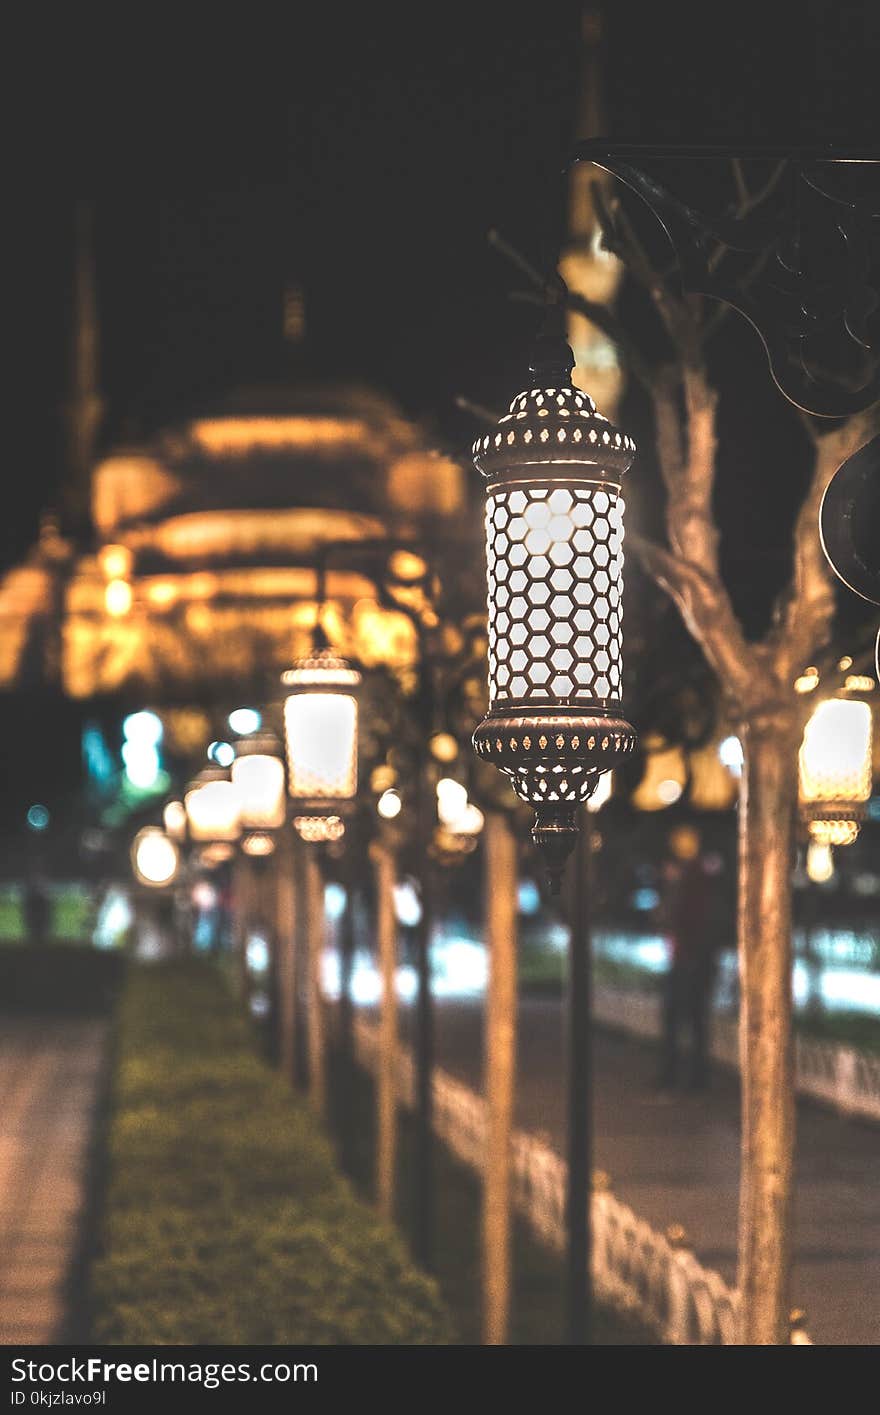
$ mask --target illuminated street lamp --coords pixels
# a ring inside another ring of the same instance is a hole
[[[334,654],[320,636],[311,655],[299,661],[282,675],[282,683],[288,691],[283,710],[289,793],[296,817],[339,817],[354,799],[357,791],[358,717],[357,690],[362,678],[348,661]]]
[[[132,844],[131,857],[134,874],[139,883],[155,889],[170,885],[176,877],[179,869],[179,852],[176,844],[159,827],[145,827],[138,832]]]
[[[210,766],[202,770],[186,790],[184,801],[187,817],[190,839],[197,844],[232,844],[238,840],[241,828],[238,792],[232,782],[228,771],[217,766]]]
[[[813,842],[829,846],[850,844],[857,838],[872,788],[872,714],[869,704],[857,698],[837,697],[820,701],[807,722],[799,755],[799,781],[801,810]]]
[[[561,297],[549,310],[532,358],[530,386],[513,399],[508,413],[473,445],[474,464],[487,481],[485,518],[488,590],[489,711],[472,738],[477,755],[507,774],[517,795],[536,809],[532,836],[544,857],[552,893],[559,893],[564,864],[579,838],[579,814],[604,775],[634,753],[637,735],[622,714],[622,635],[623,503],[620,484],[635,455],[635,442],[601,415],[590,397],[572,385],[573,356],[564,336],[565,311]],[[589,1320],[589,1210],[591,1189],[589,835],[583,832],[572,884],[567,992],[566,1301],[568,1341],[575,1345],[587,1340]]]
[[[183,802],[177,799],[170,799],[163,808],[163,822],[166,834],[177,843],[181,843],[186,840],[187,828],[187,813]]]
[[[244,831],[264,832],[279,829],[284,823],[286,816],[285,770],[279,740],[271,733],[255,733],[238,741],[235,748],[236,754],[231,767],[231,781],[237,792],[241,825]]]
[[[531,364],[531,386],[516,396],[495,430],[476,439],[473,460],[486,480],[486,534],[489,619],[489,712],[473,736],[476,752],[508,775],[516,793],[537,810],[532,836],[543,853],[554,892],[558,892],[562,869],[577,837],[577,812],[597,787],[600,775],[634,752],[637,735],[621,713],[622,678],[621,619],[623,512],[621,481],[635,454],[635,442],[603,417],[588,396],[571,385],[574,356],[558,329],[563,319],[561,307],[550,314],[554,324],[539,340]]]

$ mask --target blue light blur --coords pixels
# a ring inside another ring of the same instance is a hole
[[[162,740],[163,734],[163,723],[156,713],[148,710],[143,710],[127,716],[123,722],[123,735],[126,741],[141,743],[147,746],[157,747]]]
[[[228,724],[231,730],[239,735],[247,735],[258,731],[262,724],[262,716],[256,709],[245,707],[234,709],[228,716]]]
[[[347,893],[344,887],[337,882],[331,882],[326,885],[324,893],[326,915],[331,920],[335,921],[341,918],[345,911],[347,899]]]
[[[35,802],[28,810],[26,818],[28,826],[34,832],[41,832],[48,828],[50,821],[50,813],[46,806]]]
[[[230,767],[235,758],[235,751],[231,744],[225,741],[212,741],[207,750],[208,759],[223,768]]]
[[[518,910],[522,915],[533,916],[539,912],[541,903],[540,891],[535,881],[531,879],[523,879],[518,883],[517,894]]]
[[[659,893],[655,889],[647,887],[643,887],[636,890],[632,897],[632,905],[634,909],[641,912],[645,912],[653,910],[657,908],[660,902]]]

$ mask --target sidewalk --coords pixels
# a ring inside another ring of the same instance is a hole
[[[80,1233],[87,1162],[106,1034],[105,1022],[39,1017],[0,1018],[0,1344],[46,1344],[58,1339],[66,1319],[66,1282]]]
[[[650,1087],[657,1063],[652,1046],[597,1028],[594,1047],[595,1164],[610,1173],[614,1192],[659,1230],[674,1222],[683,1224],[699,1259],[732,1283],[735,1273],[739,1138],[738,1089],[735,1077],[716,1068],[710,1093],[662,1101]],[[880,1340],[880,1189],[880,1131],[807,1103],[799,1103],[794,1302],[807,1310],[809,1331],[816,1344],[877,1344]],[[527,997],[520,1000],[516,1123],[562,1148],[564,1131],[563,1015],[559,999]],[[482,1008],[478,1002],[438,1001],[436,1026],[437,1064],[475,1088],[482,1089]],[[402,1019],[405,1033],[411,1019],[407,1008]]]

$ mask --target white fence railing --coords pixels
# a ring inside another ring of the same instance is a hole
[[[801,1034],[796,1037],[796,1088],[799,1093],[814,1097],[849,1115],[880,1121],[880,1056],[840,1044],[810,1038]],[[661,1002],[659,996],[601,985],[594,990],[593,1016],[601,1023],[641,1036],[658,1038],[662,1030]],[[732,1017],[715,1016],[712,1029],[712,1054],[716,1060],[735,1068],[740,1065],[736,1021]]]
[[[592,1196],[592,1274],[597,1293],[611,1304],[636,1313],[666,1343],[684,1345],[736,1345],[738,1296],[715,1271],[704,1267],[691,1252],[659,1233],[606,1190],[596,1189]],[[561,1251],[564,1241],[565,1161],[548,1146],[532,1134],[515,1131],[512,1142],[513,1203],[545,1245]],[[433,1083],[434,1129],[461,1161],[481,1173],[484,1167],[487,1128],[485,1101],[470,1088],[436,1068]],[[375,1070],[378,1045],[377,1028],[360,1017],[355,1024],[355,1047],[359,1060],[370,1072]],[[412,1109],[415,1097],[415,1078],[412,1054],[402,1046],[398,1052],[398,1093],[401,1104]],[[792,1340],[798,1344],[809,1344],[806,1334],[799,1330]]]

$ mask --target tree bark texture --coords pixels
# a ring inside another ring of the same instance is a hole
[[[740,816],[738,948],[740,968],[740,1041],[742,1084],[742,1167],[740,1189],[738,1283],[742,1303],[741,1336],[742,1344],[787,1344],[789,1337],[789,1290],[795,1113],[791,1005],[792,972],[791,891],[797,787],[797,732],[791,718],[770,717],[748,720],[743,727],[745,761]]]
[[[505,816],[490,813],[485,824],[485,871],[487,938],[489,973],[484,1042],[484,1091],[487,1109],[487,1128],[482,1219],[483,1317],[483,1344],[503,1345],[508,1341],[509,1329],[511,1253],[511,1138],[513,1118],[516,1048],[517,960],[517,870],[515,839]]]

